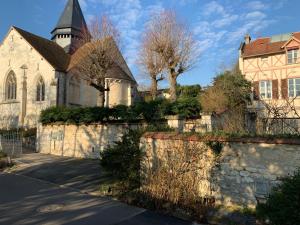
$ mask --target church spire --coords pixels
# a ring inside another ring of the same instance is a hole
[[[52,36],[52,40],[53,40],[62,47],[64,48],[67,53],[73,53],[74,49],[74,45],[77,39],[80,38],[80,35],[83,29],[87,29],[86,21],[85,20],[79,3],[78,0],[68,0],[67,4],[56,26],[52,32],[51,31]]]

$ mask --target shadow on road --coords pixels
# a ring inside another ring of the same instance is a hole
[[[112,178],[101,169],[100,165],[99,160],[83,159],[77,159],[65,157],[60,157],[51,155],[47,155],[36,153],[34,154],[27,154],[23,155],[19,158],[16,161],[18,165],[12,172],[53,183],[77,189],[83,192],[94,193],[98,191],[100,183],[104,182]]]

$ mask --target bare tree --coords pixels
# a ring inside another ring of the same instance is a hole
[[[281,100],[275,99],[277,100],[268,100],[260,99],[259,102],[264,106],[262,112],[258,112],[258,125],[263,124],[263,128],[258,132],[277,134],[287,133],[296,134],[300,134],[299,122],[300,120],[300,115],[295,105],[295,101],[297,97],[293,97],[295,98],[289,98]]]
[[[189,30],[186,25],[180,23],[175,13],[171,11],[164,11],[156,15],[154,15],[148,26],[146,30],[145,36],[147,36],[152,51],[156,52],[161,58],[164,64],[164,68],[167,72],[169,76],[171,101],[176,101],[176,91],[177,79],[179,75],[189,70],[194,66],[197,61],[199,54],[197,50],[197,46],[192,34]]]
[[[142,67],[146,74],[150,77],[151,81],[151,86],[150,90],[152,99],[155,100],[157,96],[158,82],[163,80],[164,78],[163,71],[164,73],[164,64],[161,57],[160,56],[157,52],[153,51],[151,39],[150,40],[148,36],[144,36],[140,51],[139,63]]]
[[[117,30],[113,25],[109,18],[103,15],[100,19],[98,18],[94,19],[91,23],[88,30],[87,29],[83,29],[82,35],[78,41],[77,45],[81,47],[76,51],[72,57],[70,65],[72,72],[87,81],[89,85],[93,87],[99,91],[99,100],[98,104],[101,106],[104,106],[104,101],[105,91],[109,91],[109,88],[105,84],[105,79],[109,71],[114,69],[117,65],[116,61],[119,57],[120,53],[118,48],[119,38],[119,34]]]
[[[209,206],[213,206],[214,201],[213,192],[213,172],[218,163],[219,156],[213,153],[213,151],[207,144],[196,142],[183,142],[175,144],[172,142],[166,142],[164,148],[158,150],[157,155],[151,155],[150,151],[146,151],[146,154],[142,163],[142,186],[140,190],[151,199],[155,200],[156,204],[168,202],[171,209],[173,204],[174,205],[185,208],[187,207],[197,215],[199,220],[202,215],[206,214]]]

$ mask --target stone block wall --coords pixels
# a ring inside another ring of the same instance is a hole
[[[167,116],[166,118],[168,126],[180,132],[193,132],[202,133],[211,132],[213,129],[213,119],[211,115],[201,115],[201,118],[195,119],[186,119],[182,118],[179,116]]]
[[[37,151],[41,153],[80,158],[99,158],[99,154],[101,150],[102,150],[109,145],[113,145],[115,141],[118,141],[129,128],[133,129],[137,129],[139,126],[143,126],[143,124],[131,124],[129,125],[125,123],[108,123],[110,124],[81,125],[71,125],[57,124],[41,126],[41,124],[38,128],[37,137]]]
[[[198,179],[199,191],[199,196],[215,198],[217,204],[227,206],[236,205],[246,207],[254,207],[260,201],[264,201],[271,189],[280,182],[280,177],[293,174],[296,169],[300,167],[300,140],[294,139],[273,139],[275,140],[253,138],[249,139],[242,139],[228,140],[224,139],[214,140],[204,140],[196,136],[187,137],[182,135],[166,133],[147,133],[141,140],[141,144],[146,154],[147,158],[146,162],[150,167],[154,165],[158,162],[166,161],[167,152],[174,151],[179,148],[185,149],[189,146],[193,148],[197,147],[202,155],[204,147],[206,149],[205,156],[198,163],[203,166],[199,172],[203,175]],[[221,153],[216,156],[211,148],[207,149],[209,141],[216,141],[223,144]]]

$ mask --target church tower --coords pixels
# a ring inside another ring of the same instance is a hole
[[[68,0],[67,4],[56,26],[52,32],[51,31],[52,36],[52,40],[54,41],[63,48],[65,49],[66,53],[67,53],[71,54],[75,52],[76,48],[76,43],[81,36],[81,32],[84,30],[87,30],[87,26],[79,3],[78,0]]]

